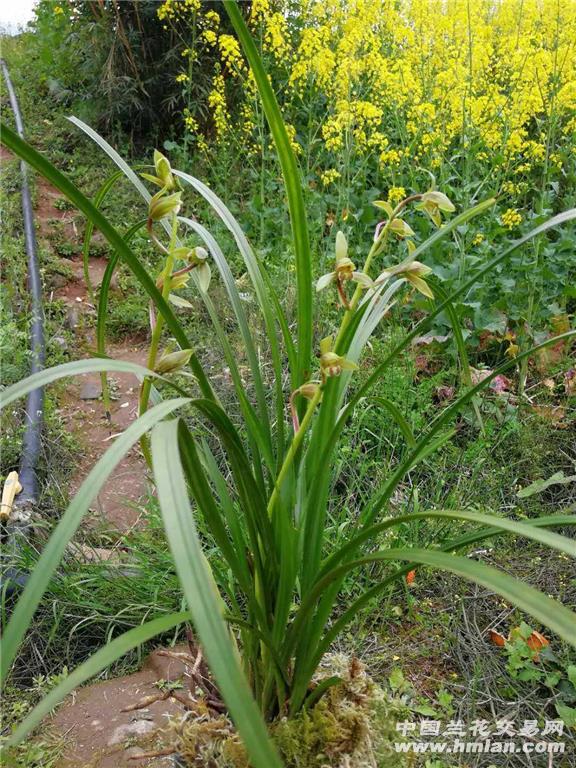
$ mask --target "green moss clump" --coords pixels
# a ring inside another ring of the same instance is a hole
[[[327,655],[313,683],[317,685],[327,677],[338,676],[342,682],[329,688],[314,706],[303,710],[294,718],[283,718],[272,724],[270,730],[286,768],[410,768],[410,756],[396,753],[391,745],[399,739],[395,729],[396,722],[409,716],[409,710],[402,702],[390,698],[366,673],[364,666],[356,659],[338,655]],[[196,719],[185,719],[178,729],[178,750],[190,768],[251,768],[245,749],[227,717],[212,718],[207,714]]]

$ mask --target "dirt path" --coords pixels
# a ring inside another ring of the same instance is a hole
[[[138,380],[131,374],[116,373],[108,378],[113,397],[110,423],[106,418],[99,374],[85,375],[70,381],[59,404],[59,412],[67,428],[74,436],[81,448],[70,485],[70,496],[74,494],[91,468],[109,446],[113,436],[121,432],[136,419],[138,410]],[[148,494],[145,465],[138,448],[134,448],[117,467],[93,506],[94,516],[103,526],[123,532],[141,522],[142,511],[137,503]],[[74,336],[73,358],[89,357],[95,347],[95,307],[91,304],[84,278],[82,258],[76,255],[73,259],[63,259],[65,266],[72,270],[72,277],[62,285],[49,293],[45,303],[61,299],[67,307],[67,323]],[[58,207],[57,202],[62,196],[44,180],[39,178],[36,211],[37,236],[40,245],[51,248],[51,231],[56,227],[73,243],[81,244],[81,235],[73,213]],[[128,339],[107,344],[107,352],[112,358],[128,360],[142,364],[146,364],[146,346]],[[91,257],[89,263],[90,280],[95,290],[100,285],[107,263],[103,257]]]

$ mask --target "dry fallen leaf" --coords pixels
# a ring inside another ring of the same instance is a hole
[[[496,631],[491,629],[489,631],[489,635],[491,642],[495,645],[500,647],[504,647],[506,643],[507,639],[501,634]]]
[[[545,647],[549,645],[549,641],[542,634],[535,630],[534,630],[526,641],[529,648],[534,651],[540,651]]]
[[[561,424],[566,414],[566,410],[563,406],[545,405],[533,405],[532,409],[539,417],[557,427],[564,427],[567,425]]]
[[[498,394],[502,394],[506,392],[510,389],[512,382],[506,376],[502,375],[497,375],[490,383],[490,389]]]
[[[470,370],[471,379],[471,383],[475,386],[482,382],[483,380],[493,372],[491,369],[478,369],[471,367]]]
[[[540,633],[534,629],[526,640],[527,647],[535,653],[533,659],[536,663],[539,659],[539,652],[544,648],[549,645],[549,640]],[[513,627],[507,638],[497,631],[490,629],[489,632],[490,641],[495,645],[499,647],[503,647],[512,640],[522,639],[521,627]]]

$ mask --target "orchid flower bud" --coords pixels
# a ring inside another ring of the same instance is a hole
[[[149,219],[152,221],[158,221],[168,216],[173,213],[177,214],[180,210],[181,206],[181,192],[174,193],[167,196],[161,191],[153,196],[149,205]]]
[[[338,231],[336,235],[335,249],[336,257],[336,262],[343,260],[347,257],[348,247],[347,240],[343,232]]]
[[[182,369],[188,364],[193,352],[191,349],[186,349],[162,355],[156,364],[155,369],[155,373],[164,374],[173,373]]]
[[[337,376],[341,374],[343,370],[357,370],[358,366],[344,357],[339,355],[333,351],[333,337],[329,336],[321,340],[320,345],[320,364],[323,381],[327,378]]]
[[[301,396],[312,402],[320,393],[320,395],[317,402],[320,402],[322,398],[321,393],[321,382],[315,381],[309,381],[293,391],[290,397],[290,408],[292,417],[293,427],[295,433],[299,430],[300,426],[298,414],[295,402],[296,396]]]

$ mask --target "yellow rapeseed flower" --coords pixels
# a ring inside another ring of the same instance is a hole
[[[520,224],[522,220],[522,216],[517,210],[513,208],[509,208],[502,214],[501,219],[503,225],[509,229],[513,229]]]

